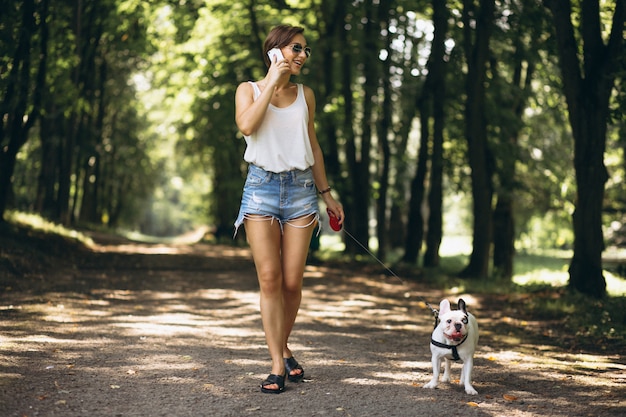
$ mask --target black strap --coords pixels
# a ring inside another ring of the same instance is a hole
[[[457,361],[460,360],[458,353],[457,347],[461,345],[467,338],[466,336],[461,342],[456,345],[449,345],[436,341],[433,339],[431,339],[431,343],[436,346],[442,348],[450,349],[452,350],[453,360]]]

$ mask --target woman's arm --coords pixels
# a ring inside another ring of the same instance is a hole
[[[314,158],[314,165],[311,167],[316,187],[321,191],[328,189],[329,185],[326,174],[323,153],[316,135],[314,124],[314,118],[316,105],[314,92],[310,88],[305,86],[304,89],[309,114],[308,131],[310,142]],[[331,192],[324,192],[321,196],[328,209],[339,219],[339,223],[343,224],[345,217],[342,205],[334,199]]]
[[[248,136],[255,132],[262,122],[271,99],[274,88],[265,88],[255,102],[254,97],[254,91],[252,85],[248,82],[244,82],[239,85],[236,91],[235,99],[236,111],[236,115],[235,120],[238,128],[244,135]]]
[[[241,83],[236,90],[235,101],[236,113],[235,120],[238,128],[244,135],[248,136],[255,132],[261,124],[276,88],[282,82],[284,83],[289,81],[289,66],[285,65],[286,60],[281,61],[272,62],[265,78],[265,86],[257,100],[254,100],[254,90],[251,84],[248,82]]]

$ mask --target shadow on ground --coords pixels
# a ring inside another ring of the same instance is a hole
[[[470,397],[456,384],[442,384],[435,391],[421,388],[430,378],[429,334],[434,321],[423,300],[437,305],[442,296],[455,301],[459,295],[432,290],[415,283],[400,283],[385,276],[347,268],[320,265],[307,267],[302,308],[290,346],[305,369],[305,383],[287,385],[287,391],[280,395],[261,394],[258,385],[270,369],[258,312],[258,291],[253,267],[247,250],[205,245],[183,246],[150,245],[115,242],[81,254],[69,267],[44,269],[31,276],[4,278],[0,300],[0,416],[23,416],[411,416],[436,415],[490,416],[614,416],[626,414],[626,363],[618,351],[599,354],[566,351],[546,339],[541,341],[507,329],[518,325],[482,295],[462,294],[481,325],[481,338],[475,362],[474,385],[480,394]],[[460,365],[453,366],[453,377],[459,377]]]

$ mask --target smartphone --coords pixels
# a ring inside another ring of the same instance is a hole
[[[279,48],[274,48],[270,50],[267,53],[270,60],[270,64],[274,62],[274,57],[276,57],[276,62],[283,60],[284,60],[284,58]]]

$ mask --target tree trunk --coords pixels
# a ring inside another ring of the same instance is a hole
[[[37,24],[35,20],[36,7],[33,0],[25,0],[22,5],[22,16],[20,33],[9,76],[7,91],[3,100],[2,107],[8,110],[6,120],[2,120],[0,131],[0,221],[3,221],[12,187],[11,182],[15,166],[17,154],[20,149],[27,141],[29,131],[39,118],[40,113],[42,92],[45,84],[47,61],[47,48],[48,38],[47,19],[49,0],[44,0],[41,4],[40,15],[41,21],[40,48],[37,75],[34,87],[31,83],[32,38],[37,30]],[[27,112],[31,90],[33,92],[30,113]],[[8,137],[8,142],[5,146],[5,137]]]
[[[429,76],[433,73],[432,90],[433,112],[433,143],[431,159],[430,184],[429,188],[428,201],[429,212],[426,235],[426,247],[423,264],[426,267],[439,266],[439,250],[443,233],[443,190],[443,151],[445,116],[445,81],[446,67],[444,59],[448,14],[445,2],[438,0],[432,0],[433,13],[434,35],[429,63]]]
[[[363,63],[363,73],[364,77],[362,107],[362,120],[359,146],[355,143],[353,148],[357,149],[355,156],[355,180],[353,184],[357,186],[353,191],[357,204],[354,208],[358,213],[359,224],[363,225],[356,231],[358,235],[357,239],[368,248],[369,232],[369,216],[368,209],[370,205],[370,153],[372,138],[373,112],[374,98],[377,94],[379,74],[380,75],[378,59],[365,59]],[[372,18],[373,6],[371,2],[367,2],[365,8],[366,17],[364,27],[364,33],[365,51],[377,50],[377,40],[380,34]]]
[[[487,141],[487,127],[485,101],[486,66],[489,52],[489,42],[493,25],[493,17],[495,6],[495,0],[480,0],[480,7],[476,14],[476,21],[474,26],[470,18],[473,5],[471,0],[464,0],[463,18],[464,22],[464,39],[465,49],[468,65],[468,72],[466,82],[466,91],[467,95],[465,112],[466,134],[468,145],[469,163],[471,170],[473,205],[473,248],[468,265],[458,276],[465,278],[488,278],[490,254],[492,238],[492,204],[493,188],[492,181],[493,163]],[[472,42],[473,29],[475,25],[475,41]]]
[[[389,133],[392,122],[392,90],[390,76],[390,60],[388,57],[382,64],[382,75],[381,79],[383,96],[382,103],[381,116],[378,123],[377,136],[382,156],[379,173],[379,180],[380,186],[378,193],[376,211],[377,224],[376,231],[378,243],[378,258],[382,260],[386,259],[387,250],[389,246],[389,234],[387,206],[390,182],[391,156],[391,150],[389,140]],[[388,1],[382,1],[379,7],[379,19],[376,20],[381,22],[377,30],[382,31],[387,29],[389,24]],[[391,34],[388,33],[384,38],[384,49],[391,50]]]
[[[582,17],[581,30],[583,50],[581,63],[577,52],[578,44],[574,32],[570,0],[545,0],[546,5],[552,11],[565,95],[568,106],[569,118],[575,143],[574,156],[577,190],[576,208],[573,215],[574,243],[574,252],[569,269],[569,288],[600,299],[606,295],[606,283],[602,270],[602,254],[604,247],[602,228],[602,212],[605,186],[608,176],[604,161],[609,104],[610,97],[623,50],[623,35],[626,7],[623,1],[616,1],[608,44],[603,44],[602,33],[604,29],[600,24],[600,10],[598,0],[582,0],[582,8],[578,15]]]
[[[493,221],[494,227],[493,243],[494,247],[493,258],[494,276],[511,282],[513,275],[513,262],[515,250],[514,242],[515,238],[514,216],[513,209],[513,201],[510,193],[499,193],[494,213],[494,217]]]
[[[407,222],[410,200],[410,193],[407,193],[407,182],[405,178],[409,177],[409,165],[406,156],[410,133],[412,129],[413,120],[416,114],[417,98],[419,88],[414,77],[406,77],[403,81],[403,89],[405,85],[406,87],[401,97],[400,112],[395,144],[395,160],[396,172],[394,185],[390,218],[389,224],[390,242],[393,248],[404,248],[407,241]]]
[[[429,82],[424,85],[423,93],[420,97],[418,106],[421,120],[420,143],[416,165],[415,175],[411,183],[407,233],[403,262],[413,264],[417,263],[422,245],[424,233],[424,217],[422,211],[425,192],[425,182],[427,171],[427,167],[429,156],[429,142],[430,136],[429,131],[430,115],[428,97]]]
[[[515,193],[516,173],[515,167],[518,160],[518,139],[520,130],[523,125],[522,121],[523,113],[531,87],[531,83],[535,65],[532,55],[527,49],[536,50],[533,39],[529,48],[524,46],[521,36],[516,36],[514,42],[516,47],[514,56],[513,69],[513,76],[511,81],[501,79],[495,61],[492,65],[493,78],[511,86],[512,90],[511,94],[502,95],[501,100],[497,103],[499,107],[510,108],[511,113],[517,118],[517,122],[502,124],[499,148],[500,164],[498,168],[498,174],[500,186],[497,192],[497,201],[494,213],[493,260],[494,276],[509,281],[513,279],[515,247],[514,198]],[[520,34],[527,30],[523,27],[517,27]]]
[[[341,66],[342,76],[341,84],[344,103],[343,125],[342,129],[346,143],[346,158],[348,166],[350,182],[350,192],[343,200],[343,205],[347,206],[346,215],[349,219],[344,226],[346,230],[354,236],[356,240],[368,248],[369,235],[368,224],[368,214],[370,187],[369,180],[369,147],[363,136],[359,150],[357,146],[353,122],[355,118],[355,110],[352,87],[353,58],[350,50],[347,32],[344,29],[340,43],[346,53],[341,54],[343,62]],[[356,253],[362,250],[359,246],[349,238],[346,242],[346,252],[351,253]]]
[[[345,185],[337,182],[341,180],[341,164],[339,158],[339,147],[337,133],[338,129],[336,113],[321,111],[317,117],[323,130],[319,139],[324,151],[324,157],[327,174],[330,180],[334,181],[333,188],[341,193]],[[321,36],[319,40],[320,55],[325,67],[333,68],[333,62],[337,60],[333,56],[336,50],[337,38],[341,40],[345,32],[343,24],[346,13],[347,2],[322,2],[322,7],[326,8],[322,13],[328,18],[324,20],[326,36]],[[324,109],[329,102],[331,102],[336,93],[336,71],[330,70],[323,72],[316,72],[310,75],[318,77],[317,84],[323,86],[317,97],[317,109]]]
[[[57,160],[58,150],[55,141],[55,134],[52,119],[47,117],[42,117],[40,124],[40,132],[41,160],[40,169],[37,182],[37,191],[35,207],[35,211],[46,218],[52,218],[54,214],[55,200],[55,186],[57,175]],[[47,114],[54,113],[48,109]]]

